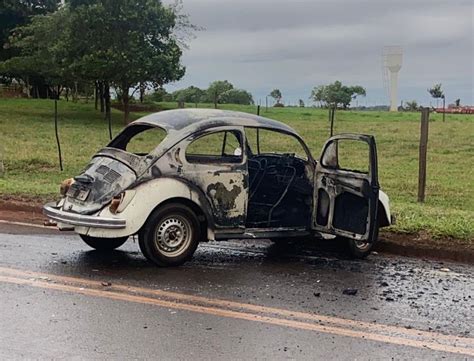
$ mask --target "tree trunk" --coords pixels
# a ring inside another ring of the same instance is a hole
[[[100,110],[101,113],[104,113],[105,109],[105,82],[103,81],[99,81],[98,87],[99,85]],[[109,95],[110,98],[110,93],[108,93]]]
[[[140,83],[140,89],[139,87],[140,97],[140,103],[143,103],[144,99],[145,91],[146,91],[146,87],[144,83]]]
[[[77,102],[78,98],[78,83],[76,82],[74,82],[74,89],[73,98],[73,102]]]
[[[27,98],[30,98],[31,94],[30,93],[30,89],[29,78],[27,75],[26,80],[26,84]]]
[[[69,87],[66,87],[66,91],[65,96],[67,103],[69,100]]]
[[[128,124],[129,122],[129,86],[127,83],[123,83],[122,86],[122,101],[124,113],[124,124]]]
[[[445,108],[445,96],[443,96],[443,122],[445,122],[445,113],[446,115]]]
[[[104,82],[102,86],[103,86],[103,98],[105,110],[105,119],[108,120],[110,119],[111,113],[110,94],[110,87],[108,82]]]
[[[94,84],[94,98],[95,102],[94,107],[95,105],[95,110],[98,110],[99,96],[99,88],[98,81],[95,81]]]

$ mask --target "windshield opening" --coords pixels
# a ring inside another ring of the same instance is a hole
[[[139,156],[145,156],[155,149],[163,140],[167,134],[164,129],[152,125],[142,124],[135,124],[137,125],[132,125],[123,130],[118,136],[111,141],[108,147],[119,149]]]

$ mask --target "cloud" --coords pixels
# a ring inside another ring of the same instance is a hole
[[[359,84],[368,88],[368,97],[383,99],[381,60],[383,45],[402,45],[404,50],[404,59],[400,77],[400,98],[427,101],[426,88],[437,82],[442,82],[448,95],[473,103],[473,34],[472,5],[470,1],[458,0],[445,1],[435,0],[401,0],[395,1],[373,0],[358,1],[342,0],[322,1],[316,0],[274,1],[226,0],[184,0],[184,11],[189,14],[192,22],[204,28],[190,44],[190,49],[185,52],[183,62],[187,67],[187,74],[181,81],[170,86],[170,90],[192,84],[203,87],[215,79],[227,79],[236,85],[252,92],[256,99],[264,97],[273,87],[279,87],[285,96],[295,101],[299,98],[307,98],[313,86],[338,79],[346,83]]]

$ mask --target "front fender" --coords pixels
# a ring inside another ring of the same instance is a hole
[[[178,198],[189,200],[201,208],[208,221],[208,225],[212,228],[213,222],[209,218],[209,207],[199,190],[187,183],[183,180],[175,178],[158,178],[140,184],[131,190],[135,193],[133,197],[122,211],[116,214],[112,214],[107,206],[98,213],[97,216],[104,217],[119,217],[126,221],[126,227],[122,229],[114,229],[76,227],[75,231],[80,234],[86,234],[90,236],[97,237],[111,238],[116,237],[129,236],[137,233],[145,223],[152,211],[161,204],[171,199]]]
[[[379,190],[379,207],[378,211],[379,225],[381,227],[386,227],[392,225],[393,221],[392,222],[392,217],[390,209],[389,198],[387,194],[381,190]]]

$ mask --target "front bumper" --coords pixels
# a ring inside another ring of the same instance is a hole
[[[94,228],[117,229],[122,229],[126,227],[126,222],[124,219],[114,218],[109,218],[97,216],[85,215],[78,214],[61,210],[54,202],[47,204],[43,206],[43,213],[49,218],[55,221],[66,224],[75,226],[90,227]]]

